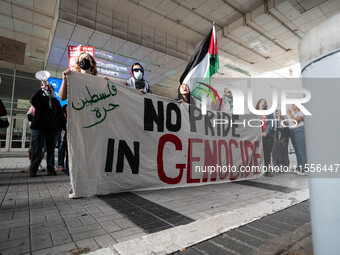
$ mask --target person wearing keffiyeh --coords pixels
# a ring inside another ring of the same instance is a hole
[[[47,175],[56,175],[54,167],[54,154],[56,143],[56,134],[66,125],[65,120],[61,106],[58,100],[55,98],[54,89],[47,81],[43,81],[41,87],[31,98],[31,103],[35,109],[35,113],[31,125],[32,132],[31,141],[32,151],[30,175],[32,177],[36,177],[41,158],[40,156],[44,145],[44,138],[46,141],[47,163]]]
[[[227,88],[225,88],[224,91],[224,93],[222,97],[222,104],[219,103],[219,99],[218,101],[215,94],[213,94],[215,99],[216,103],[213,101],[211,101],[210,108],[210,110],[215,111],[219,111],[223,112],[232,113],[233,109],[233,96],[231,90]]]
[[[221,111],[226,112],[227,112],[231,113],[233,109],[233,96],[231,91],[227,88],[224,89],[224,94],[222,98],[222,104]]]
[[[134,63],[130,68],[130,76],[126,82],[125,85],[126,85],[132,88],[138,89],[142,94],[151,93],[152,93],[150,87],[149,83],[145,80],[144,73],[144,69],[140,63]]]

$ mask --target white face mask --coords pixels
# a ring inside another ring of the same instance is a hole
[[[137,71],[132,72],[134,73],[134,77],[138,80],[141,80],[143,76],[143,73],[141,71],[135,72]]]

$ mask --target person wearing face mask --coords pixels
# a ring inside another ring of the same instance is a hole
[[[97,75],[97,71],[96,62],[94,58],[88,53],[80,53],[77,59],[76,64],[75,71],[91,75]],[[63,79],[63,81],[59,91],[59,97],[62,101],[67,99],[67,76],[70,72],[69,68],[62,73]],[[69,198],[74,199],[75,195],[71,186],[71,188],[69,191]],[[71,171],[71,169],[68,170]],[[72,187],[72,182],[71,185]]]
[[[77,59],[76,64],[75,71],[91,75],[97,75],[97,71],[96,62],[92,56],[88,53],[80,53]],[[59,96],[60,100],[66,100],[67,98],[67,76],[70,72],[69,68],[62,73],[62,76],[63,80],[59,92]]]
[[[148,93],[152,93],[148,82],[144,79],[144,69],[140,63],[134,63],[130,68],[130,76],[126,82],[126,85],[132,88],[138,89],[141,93],[145,94]]]

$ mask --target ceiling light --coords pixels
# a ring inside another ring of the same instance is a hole
[[[251,77],[250,73],[242,69],[237,67],[230,64],[226,64],[225,67],[229,68],[235,71],[246,75],[250,77]]]

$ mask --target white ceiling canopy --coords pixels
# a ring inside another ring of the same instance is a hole
[[[68,64],[67,45],[89,45],[95,47],[99,70],[102,75],[115,77],[121,81],[128,77],[130,64],[141,61],[146,71],[146,79],[154,86],[153,90],[166,96],[173,97],[177,89],[180,77],[195,49],[208,32],[214,20],[216,26],[220,64],[220,71],[213,77],[244,77],[255,76],[261,73],[282,68],[298,62],[298,45],[301,39],[308,30],[339,12],[340,8],[340,0],[318,0],[314,1],[300,0],[103,0],[80,1],[76,0],[32,0],[28,1],[14,0],[0,0],[0,35],[26,43],[25,65],[21,66],[0,61],[0,67],[19,69],[33,73],[45,68],[55,77],[60,77],[62,71],[66,69]]]

